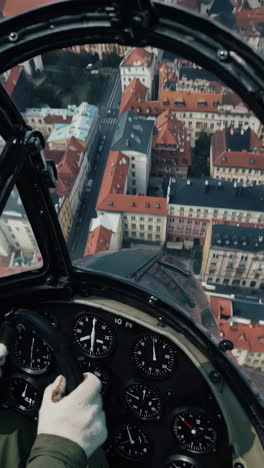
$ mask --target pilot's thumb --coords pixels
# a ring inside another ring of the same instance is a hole
[[[45,390],[43,398],[43,400],[55,402],[59,402],[65,393],[66,385],[66,380],[64,376],[60,375],[54,380],[54,382],[49,385]]]

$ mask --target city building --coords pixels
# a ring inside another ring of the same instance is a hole
[[[107,213],[102,213],[96,218],[92,219],[87,242],[84,255],[92,255],[92,254],[107,250],[119,250],[122,246],[122,218],[120,214],[116,213],[112,213],[106,212]]]
[[[32,84],[29,79],[22,65],[19,65],[12,68],[6,72],[1,76],[1,82],[9,95],[14,101],[19,110],[22,112],[25,110],[30,100],[32,92]]]
[[[62,196],[58,195],[58,193],[54,191],[55,192],[51,193],[52,198],[61,228],[62,231],[65,239],[67,241],[69,237],[69,235],[73,220],[71,207],[70,200],[68,196]]]
[[[122,153],[124,152],[110,151],[96,206],[97,210],[97,214],[99,217],[106,213],[109,214],[117,214],[121,215],[122,221],[122,231],[123,239],[127,241],[131,240],[136,241],[147,242],[164,243],[166,236],[167,208],[167,203],[165,198],[155,197],[150,197],[139,195],[126,195],[127,191],[127,182],[129,171],[130,159]],[[110,231],[110,224],[108,228]]]
[[[152,90],[154,77],[155,55],[143,48],[134,48],[128,50],[121,63],[120,66],[121,88],[123,92],[126,88],[134,79],[138,79],[143,85],[147,87],[148,91],[147,98],[151,100],[152,94]]]
[[[148,90],[146,86],[142,84],[140,80],[137,78],[138,79],[134,79],[127,85],[122,94],[119,113],[121,114],[130,110],[135,111],[137,107],[140,102],[145,102]]]
[[[201,275],[202,280],[211,284],[219,284],[252,288],[264,289],[264,229],[247,228],[224,225],[212,225],[212,221],[207,229],[203,252]]]
[[[68,126],[72,121],[74,113],[72,106],[68,106],[68,108],[64,109],[48,108],[50,107],[40,108],[27,108],[23,115],[27,124],[34,129],[39,130],[43,135],[47,139],[52,132],[55,128],[55,126],[63,125],[67,124]]]
[[[166,175],[177,176],[187,178],[188,168],[191,164],[190,138],[184,125],[173,115],[171,111],[165,111],[157,117],[154,129],[154,134],[152,144],[152,164],[151,173],[160,176]]]
[[[210,163],[210,171],[211,177],[223,180],[240,183],[245,186],[260,184],[264,184],[264,149],[261,142],[253,131],[248,128],[247,130],[239,129],[227,128],[223,130],[216,131],[211,140]]]
[[[168,222],[167,226],[168,240],[175,242],[181,241],[186,248],[192,247],[194,242],[203,244],[205,239],[206,229],[210,220],[215,224],[221,224],[237,226],[264,228],[264,213],[263,209],[264,193],[264,185],[249,187],[239,187],[234,185],[230,182],[209,178],[200,179],[192,178],[186,180],[178,178],[171,178],[171,182],[168,188]]]
[[[111,151],[118,151],[129,157],[130,161],[128,173],[128,192],[132,194],[146,194],[151,167],[151,149],[154,125],[155,121],[152,119],[147,119],[144,117],[136,115],[131,111],[121,114],[117,119],[115,132],[113,136],[111,147]]]
[[[68,48],[68,50],[69,50],[75,53],[80,53],[81,51],[85,51],[91,54],[96,54],[96,52],[99,56],[99,59],[102,60],[103,54],[107,54],[114,53],[122,57],[124,56],[129,48],[126,46],[115,43],[113,44],[105,44],[97,43],[95,44],[75,45]]]

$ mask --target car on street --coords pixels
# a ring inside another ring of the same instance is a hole
[[[90,192],[91,189],[93,184],[93,179],[89,179],[86,186],[86,192]]]

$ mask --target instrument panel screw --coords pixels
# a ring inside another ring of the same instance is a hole
[[[219,344],[218,346],[220,350],[225,352],[226,351],[231,351],[234,347],[234,345],[232,341],[228,340],[222,340]]]
[[[15,42],[17,41],[19,37],[17,32],[11,32],[9,35],[9,39],[11,42]]]
[[[242,463],[238,462],[237,461],[234,465],[234,468],[244,468],[244,465]]]
[[[219,381],[220,383],[222,378],[220,373],[216,371],[211,371],[209,375],[210,380],[215,384],[219,383]]]
[[[156,303],[158,299],[156,297],[152,296],[150,296],[149,300],[148,298],[148,303],[152,305]]]
[[[158,319],[157,326],[162,327],[160,328],[164,328],[166,327],[166,323],[163,317],[159,317]]]
[[[217,52],[217,56],[220,60],[221,61],[227,61],[229,57],[229,52],[226,50],[219,49]]]

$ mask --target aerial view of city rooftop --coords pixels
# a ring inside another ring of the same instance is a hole
[[[86,265],[92,265],[94,254],[134,247],[160,250],[181,262],[184,271],[190,270],[191,274],[200,281],[217,320],[221,335],[234,343],[234,353],[241,364],[264,370],[264,312],[264,127],[235,93],[210,72],[175,54],[151,47],[129,48],[116,44],[87,44],[44,54],[14,67],[0,77],[1,82],[20,110],[29,126],[40,131],[46,140],[45,157],[54,161],[58,174],[58,185],[51,193],[61,227],[73,260],[82,258]],[[40,266],[42,259],[18,192],[14,190],[0,219],[0,275],[4,276]],[[263,34],[264,15],[261,0],[230,0],[237,30],[260,55],[264,50]],[[209,8],[215,14],[218,2],[180,0],[176,4],[198,10]],[[13,14],[11,2],[0,1],[2,18]],[[178,282],[172,268],[171,281]]]

